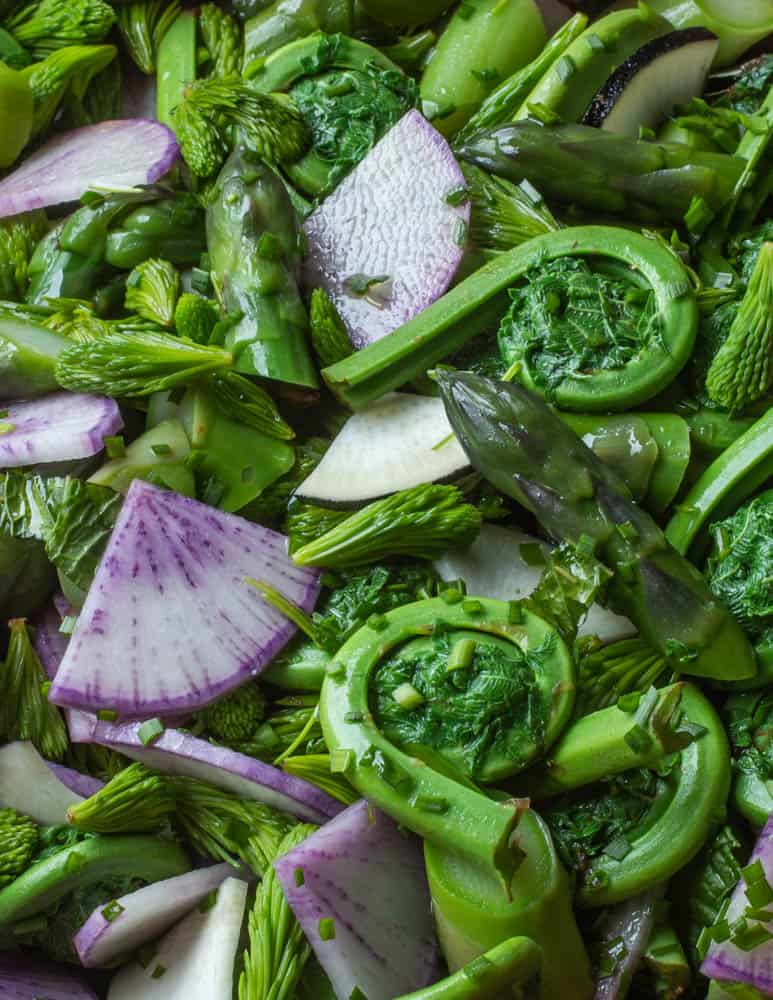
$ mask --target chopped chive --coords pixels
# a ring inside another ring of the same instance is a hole
[[[2,421],[0,424],[0,435],[9,434],[15,430],[15,426],[13,423],[6,421]]]
[[[62,620],[59,627],[59,632],[66,635],[71,635],[77,622],[77,616],[73,615],[67,615]]]
[[[404,710],[412,710],[423,704],[425,699],[421,693],[410,683],[405,682],[397,686],[393,692],[393,698]]]
[[[464,597],[463,589],[457,586],[453,586],[449,587],[446,587],[439,592],[440,599],[447,605],[454,605],[460,603]]]
[[[478,615],[483,613],[483,604],[478,599],[464,599],[462,602],[462,610],[469,615]]]
[[[459,669],[464,669],[471,666],[474,658],[477,642],[471,638],[467,637],[459,639],[455,642],[448,657],[446,669],[450,672]]]
[[[118,716],[117,711],[106,709],[99,709],[96,714],[99,721],[113,722],[117,720]]]
[[[322,941],[329,941],[335,939],[335,926],[333,918],[323,918],[319,920],[318,929],[319,936]]]
[[[464,186],[461,186],[448,193],[445,197],[445,202],[449,205],[454,207],[466,204],[470,199],[470,192],[468,188]]]
[[[152,979],[157,980],[163,977],[167,970],[163,965],[159,964],[154,968],[151,977]]]
[[[520,601],[508,601],[508,624],[521,624],[523,620],[523,607]]]
[[[141,724],[138,730],[138,735],[143,745],[147,746],[151,744],[161,736],[165,730],[164,725],[159,718],[153,718]]]
[[[624,734],[624,740],[634,753],[638,754],[646,752],[652,745],[652,738],[642,726],[636,723]]]
[[[125,457],[126,451],[124,439],[120,434],[115,436],[107,436],[103,438],[103,442],[107,456],[111,459],[117,459]]]
[[[167,443],[161,442],[150,446],[153,454],[160,457],[172,454],[172,447]]]
[[[110,924],[126,909],[116,900],[112,900],[109,904],[102,909],[101,914]]]
[[[366,621],[366,625],[373,630],[380,632],[387,628],[389,623],[385,615],[375,613],[370,615]]]
[[[68,874],[72,874],[80,872],[86,864],[86,858],[80,853],[76,851],[71,851],[66,859],[64,867]]]
[[[302,887],[305,883],[305,878],[303,870],[301,867],[296,867],[294,870],[294,882],[297,887]]]
[[[364,721],[365,717],[364,712],[354,711],[349,711],[344,714],[344,721],[348,723],[360,723]]]
[[[604,849],[604,854],[614,860],[621,861],[631,852],[632,846],[625,836],[621,835],[612,840]]]
[[[355,757],[354,753],[350,748],[334,748],[330,755],[330,771],[334,774],[346,774],[351,768],[355,761]]]
[[[413,805],[417,808],[424,811],[436,814],[441,815],[447,812],[450,804],[446,798],[441,796],[421,795],[415,798]]]

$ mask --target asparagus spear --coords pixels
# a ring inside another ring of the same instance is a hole
[[[313,388],[317,383],[315,370],[306,343],[308,320],[298,289],[296,277],[300,256],[298,223],[284,185],[276,173],[258,158],[240,147],[230,156],[219,176],[207,214],[207,238],[213,277],[222,305],[227,313],[241,313],[242,319],[227,333],[226,346],[236,357],[235,370]]]
[[[641,141],[582,125],[543,125],[527,120],[480,133],[457,147],[458,155],[464,160],[517,183],[529,179],[547,198],[581,205],[594,211],[662,222],[664,218],[681,222],[693,199],[700,196],[712,208],[719,209],[731,196],[744,170],[744,161],[726,154],[697,152],[682,144]]]
[[[515,498],[536,515],[549,535],[576,543],[585,535],[594,541],[598,557],[613,571],[608,594],[613,606],[630,617],[647,640],[668,659],[675,670],[693,675],[729,680],[753,677],[756,667],[751,646],[733,617],[712,595],[698,569],[670,547],[657,523],[633,502],[628,488],[610,468],[602,463],[538,396],[518,384],[499,383],[468,373],[439,370],[437,378],[450,422],[474,467],[502,492]]]

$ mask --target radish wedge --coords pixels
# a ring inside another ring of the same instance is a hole
[[[58,780],[78,798],[89,798],[104,787],[104,782],[99,779],[83,773],[63,765],[46,761],[48,768]]]
[[[453,434],[440,398],[392,392],[349,418],[316,468],[295,492],[304,501],[327,507],[358,506],[387,495],[425,483],[449,480],[470,469],[469,460]]]
[[[369,1000],[390,1000],[434,982],[439,973],[438,951],[420,839],[401,831],[392,819],[360,800],[273,863],[285,895],[339,999],[365,995]]]
[[[230,864],[222,863],[150,884],[115,900],[106,916],[104,903],[95,909],[73,938],[73,946],[83,966],[89,968],[108,966],[144,944],[155,939],[184,917],[227,878],[236,873]]]
[[[128,492],[49,694],[57,705],[94,711],[113,710],[122,718],[168,716],[199,709],[262,671],[292,636],[297,627],[265,601],[249,580],[264,581],[306,612],[312,611],[319,591],[319,572],[295,566],[286,553],[286,537],[273,531],[175,493],[164,491],[136,479]]]
[[[205,910],[198,908],[191,912],[160,941],[158,949],[151,960],[144,966],[135,961],[124,967],[113,978],[108,991],[108,1000],[232,1000],[235,961],[239,948],[241,928],[247,900],[247,883],[235,878],[228,878],[219,887],[214,905]]]
[[[310,288],[321,286],[328,292],[343,319],[354,347],[358,349],[383,337],[434,302],[446,291],[461,261],[470,213],[469,203],[450,204],[465,186],[464,178],[445,139],[414,109],[402,118],[303,224],[310,245],[305,267],[305,283]]]
[[[103,188],[110,190],[152,184],[165,175],[179,158],[179,147],[172,131],[159,122],[142,119],[106,121],[67,132],[52,139],[33,153],[14,171],[0,181],[0,218],[39,208],[77,201],[88,191]]]
[[[247,799],[259,801],[309,822],[320,823],[341,812],[344,806],[314,785],[259,760],[174,729],[166,729],[149,745],[144,744],[140,734],[141,723],[115,724],[97,722],[87,741],[109,747],[160,772],[197,778]]]
[[[18,951],[0,953],[0,996],[5,1000],[98,1000],[98,995],[78,977],[72,967],[51,963],[36,955],[34,957]]]
[[[506,601],[523,599],[531,594],[539,582],[550,548],[548,543],[523,533],[489,524],[483,526],[478,537],[466,551],[450,552],[435,562],[434,567],[443,580],[463,579],[470,595],[492,598]],[[637,630],[631,621],[594,603],[579,628],[579,635],[597,635],[603,642],[608,643],[636,635]]]
[[[41,825],[61,825],[66,823],[66,812],[69,807],[84,800],[82,796],[74,792],[61,781],[30,742],[15,741],[0,747],[0,807],[11,808],[30,817]]]
[[[65,392],[59,392],[34,400],[7,403],[5,409],[7,413],[0,424],[0,469],[86,458],[98,453],[104,448],[103,439],[118,432],[123,426],[122,416],[115,400],[105,397]]]
[[[34,648],[49,679],[53,680],[58,670],[69,640],[69,636],[59,631],[62,619],[56,607],[52,605],[37,616],[34,623],[33,642]]]

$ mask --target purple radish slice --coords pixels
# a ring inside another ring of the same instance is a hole
[[[131,953],[144,944],[157,938],[180,920],[203,900],[227,878],[236,874],[232,865],[222,863],[151,884],[118,898],[107,907],[103,904],[97,907],[74,936],[73,945],[82,965],[87,968],[106,966]]]
[[[11,808],[30,817],[41,825],[61,825],[66,823],[66,814],[69,807],[83,800],[83,796],[72,790],[58,776],[30,742],[14,741],[0,747],[0,807]]]
[[[167,173],[179,158],[179,147],[172,131],[160,122],[143,119],[124,119],[107,121],[66,132],[50,140],[33,153],[15,170],[0,181],[0,218],[35,209],[77,201],[89,190],[130,188],[154,183]]]
[[[439,975],[438,951],[420,839],[404,832],[388,817],[361,799],[274,863],[283,891],[330,982],[339,1000],[362,995],[371,1000],[389,1000],[433,983]]]
[[[55,605],[51,605],[37,616],[34,623],[34,647],[48,678],[53,680],[58,670],[70,637],[60,631],[62,617]]]
[[[116,434],[123,426],[123,420],[117,404],[112,398],[65,392],[58,392],[38,399],[8,403],[5,409],[7,414],[0,423],[0,468],[10,468],[42,463],[60,462],[85,458],[95,455],[103,449],[104,437]]]
[[[63,765],[47,761],[47,766],[57,779],[79,798],[87,799],[104,787],[104,782],[99,779],[83,773]]]
[[[322,823],[341,812],[343,805],[312,784],[261,761],[225,747],[217,746],[179,730],[166,729],[148,746],[140,735],[141,723],[112,724],[98,721],[89,741],[111,748],[160,772],[195,778],[224,789],[243,798],[262,802],[307,822]]]
[[[614,955],[618,956],[609,975],[600,975],[596,982],[594,1000],[619,1000],[626,995],[649,942],[655,922],[657,905],[663,894],[664,886],[660,886],[639,896],[629,899],[610,908],[604,917],[599,936],[601,949],[609,955],[610,947],[615,946]]]
[[[235,962],[239,949],[241,929],[247,901],[247,883],[236,878],[227,878],[219,887],[214,905],[206,909],[199,907],[193,910],[161,940],[151,960],[144,965],[134,961],[120,969],[111,982],[107,1000],[232,1000]]]
[[[0,952],[0,996],[5,1000],[98,1000],[98,995],[79,977],[71,966],[59,965],[43,959],[38,955],[33,956],[19,951]]]
[[[306,612],[312,611],[319,592],[319,572],[295,566],[287,554],[287,540],[282,534],[137,479],[129,489],[51,689],[50,698],[56,705],[93,711],[112,710],[122,719],[180,715],[201,708],[262,671],[293,635],[297,627],[265,601],[249,580],[264,581]]]
[[[761,996],[773,996],[773,936],[749,950],[745,950],[733,943],[732,936],[723,942],[712,941],[700,970],[703,975],[719,982],[719,986],[738,984],[739,994],[753,996],[756,989]],[[758,839],[750,857],[749,866],[759,861],[767,885],[773,884],[773,814],[770,815]],[[759,910],[765,908],[751,903],[747,895],[747,881],[742,877],[733,892],[724,919],[730,928],[743,917],[748,909]],[[773,935],[773,921],[763,924],[749,918],[747,925],[749,931],[764,930]],[[743,993],[744,985],[753,988]],[[760,886],[766,892],[767,886]]]
[[[469,204],[449,204],[465,185],[465,180],[446,140],[415,110],[409,111],[386,135],[303,224],[309,242],[304,277],[307,288],[321,286],[330,295],[346,325],[352,343],[357,350],[385,336],[444,295],[462,260],[470,210]]]

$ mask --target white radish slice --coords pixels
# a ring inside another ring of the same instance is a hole
[[[153,883],[116,899],[109,907],[107,917],[105,904],[98,906],[74,936],[73,946],[83,966],[89,968],[106,966],[131,953],[144,944],[157,938],[191,911],[227,878],[236,874],[235,869],[226,862]]]
[[[285,896],[332,984],[338,1000],[363,995],[370,1000],[389,1000],[433,983],[439,975],[438,950],[420,839],[400,830],[393,820],[361,799],[273,863]],[[320,921],[327,930],[323,938]]]
[[[5,1000],[98,1000],[97,994],[80,978],[72,967],[48,962],[38,955],[34,956],[17,951],[0,952],[0,996]]]
[[[398,491],[426,483],[448,480],[470,469],[469,460],[454,435],[447,418],[444,405],[439,398],[399,393],[390,393],[348,419],[317,467],[297,489],[296,495],[306,501],[324,506],[343,506],[363,504]]]
[[[160,772],[196,778],[236,794],[245,799],[259,801],[309,822],[320,823],[341,812],[344,806],[316,786],[259,760],[222,746],[217,746],[179,730],[166,729],[149,745],[145,745],[140,736],[140,723],[115,724],[97,722],[88,741],[112,748]]]
[[[172,130],[159,122],[141,119],[126,119],[106,121],[76,129],[56,136],[34,152],[15,170],[0,181],[0,217],[10,216],[34,209],[77,201],[89,190],[129,188],[154,183],[167,173],[179,157],[179,147]]]
[[[241,928],[247,900],[247,883],[236,878],[228,878],[218,887],[215,904],[201,913],[201,908],[194,909],[161,940],[157,952],[145,967],[135,960],[120,969],[111,981],[107,1000],[232,1000],[235,961],[239,948]]]
[[[352,344],[358,349],[375,342],[430,305],[446,291],[462,259],[470,211],[469,204],[449,205],[448,197],[463,188],[466,182],[447,142],[416,110],[409,111],[379,142],[303,225],[309,241],[304,280],[308,288],[323,287],[333,300],[347,328]]]
[[[76,393],[58,392],[38,399],[10,403],[5,407],[7,414],[0,423],[0,468],[10,468],[42,463],[60,462],[90,457],[103,450],[103,438],[117,433],[123,426],[123,420],[117,404],[112,398]]]
[[[57,705],[91,711],[112,710],[122,719],[177,715],[203,707],[264,669],[295,632],[296,626],[267,602],[249,580],[264,581],[308,613],[313,609],[319,590],[319,572],[296,566],[287,555],[286,537],[277,532],[137,479],[129,489],[48,696]]]
[[[506,600],[520,600],[530,595],[539,582],[550,547],[548,543],[518,531],[486,523],[477,538],[468,549],[460,552],[451,551],[435,562],[435,569],[443,580],[463,579],[470,595]],[[631,621],[594,603],[579,628],[579,635],[597,635],[603,642],[608,643],[636,635],[636,628]]]
[[[69,807],[84,800],[82,796],[74,792],[56,776],[46,761],[30,742],[15,741],[0,747],[0,807],[11,808],[31,818],[40,825],[60,825],[66,823],[66,814]]]

